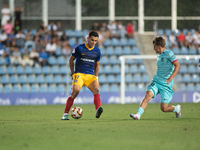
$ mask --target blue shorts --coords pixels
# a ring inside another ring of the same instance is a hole
[[[153,93],[153,97],[152,97],[153,99],[156,95],[160,93],[161,97],[161,102],[164,103],[169,103],[171,100],[173,96],[173,92],[172,87],[174,83],[174,82],[173,80],[171,84],[163,83],[159,83],[154,81],[153,80],[149,86],[148,86],[146,91],[151,91]]]

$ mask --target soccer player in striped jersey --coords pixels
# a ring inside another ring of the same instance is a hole
[[[95,46],[98,40],[99,36],[97,32],[93,31],[89,32],[89,37],[87,37],[87,43],[81,44],[74,49],[73,48],[72,54],[69,61],[70,65],[71,75],[73,79],[72,86],[72,92],[70,96],[68,97],[65,108],[64,113],[61,119],[62,120],[69,120],[68,113],[73,104],[74,100],[77,96],[83,85],[85,85],[94,95],[94,103],[96,111],[96,118],[99,118],[103,111],[101,104],[100,96],[99,91],[98,75],[99,69],[99,63],[101,54],[100,49]],[[75,69],[74,71],[74,61],[76,58]]]
[[[166,43],[164,39],[161,37],[155,37],[153,40],[154,49],[157,54],[158,54],[157,59],[157,69],[156,73],[153,78],[151,84],[147,87],[146,94],[138,109],[136,114],[130,114],[131,118],[139,120],[140,118],[147,106],[148,102],[158,94],[160,93],[161,97],[161,102],[160,107],[163,112],[175,112],[176,116],[176,118],[180,118],[181,116],[181,106],[179,105],[175,106],[169,105],[173,95],[173,91],[172,88],[174,81],[174,79],[173,79],[178,72],[180,68],[180,65],[176,58],[174,54],[171,50],[166,50],[165,47]]]

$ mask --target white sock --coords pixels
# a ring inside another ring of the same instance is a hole
[[[64,113],[64,115],[68,115],[68,113]]]

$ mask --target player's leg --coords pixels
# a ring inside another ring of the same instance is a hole
[[[99,91],[99,86],[98,79],[94,76],[90,76],[90,79],[88,79],[89,82],[88,83],[89,85],[86,84],[86,85],[94,95],[94,103],[96,111],[96,118],[99,118],[101,115],[103,111],[103,109],[101,105],[101,101]]]
[[[77,96],[79,94],[79,90],[80,91],[83,84],[82,76],[79,74],[75,74],[73,75],[73,79],[72,86],[73,84],[72,88],[72,92],[70,96],[68,98],[66,102],[66,104],[63,116],[62,116],[61,120],[69,120],[68,114],[71,107],[72,107],[74,100]]]
[[[146,94],[142,102],[141,103],[139,108],[138,109],[136,114],[130,114],[130,116],[131,118],[139,120],[141,116],[146,108],[148,103],[151,99],[153,97],[153,93],[150,91],[146,91]]]

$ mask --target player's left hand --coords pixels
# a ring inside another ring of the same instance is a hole
[[[168,83],[166,84],[171,84],[172,83],[172,79],[170,78],[169,78],[166,80],[164,81]]]

